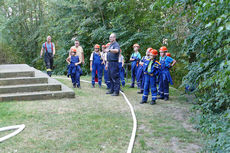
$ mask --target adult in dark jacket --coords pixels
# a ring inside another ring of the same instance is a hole
[[[120,47],[116,40],[116,34],[114,33],[112,33],[109,38],[111,44],[110,44],[109,48],[106,49],[107,54],[107,58],[106,69],[108,69],[108,73],[110,82],[110,90],[105,94],[112,94],[112,96],[117,96],[119,95],[120,85],[119,67],[119,61]]]

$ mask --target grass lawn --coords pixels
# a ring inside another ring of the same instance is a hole
[[[65,99],[40,101],[6,102],[0,103],[0,127],[18,124],[26,124],[25,130],[18,135],[0,144],[0,152],[18,152],[22,153],[27,152],[33,153],[48,152],[77,152],[81,153],[114,152],[121,153],[126,152],[131,134],[132,130],[132,119],[129,108],[125,102],[122,96],[110,98],[111,96],[105,94],[106,89],[92,88],[90,84],[85,83],[81,83],[81,89],[74,89],[76,95],[76,99]],[[189,109],[191,105],[187,103],[177,90],[171,89],[170,93],[173,94],[167,102],[160,100],[157,101],[157,105],[152,106],[149,104],[140,105],[141,95],[136,95],[137,89],[130,89],[126,86],[123,90],[134,107],[138,122],[137,135],[133,152],[137,153],[168,152],[200,152],[202,140],[200,133],[194,130],[188,120],[190,115]],[[58,79],[58,80],[71,87],[70,80]],[[1,132],[0,136],[2,136],[10,132]],[[90,80],[88,76],[81,79]]]

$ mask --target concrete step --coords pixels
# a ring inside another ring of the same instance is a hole
[[[5,86],[0,86],[0,94],[14,93],[25,92],[30,92],[47,91],[61,91],[61,84],[53,83],[49,83],[51,84],[35,84],[21,85]]]
[[[24,77],[34,77],[35,76],[35,72],[33,71],[13,71],[15,72],[9,71],[4,71],[2,72],[1,70],[0,74],[0,78],[9,78]]]
[[[0,102],[3,101],[12,101],[29,100],[33,101],[34,100],[57,99],[64,98],[73,98],[75,97],[75,93],[73,90],[62,83],[56,80],[44,73],[36,69],[25,64],[8,64],[0,65]]]
[[[13,85],[31,84],[41,84],[48,83],[48,78],[46,77],[18,77],[16,78],[0,78],[0,86]]]
[[[4,94],[0,94],[0,102],[7,101],[17,101],[26,100],[24,101],[31,100],[43,100],[52,99],[69,98],[73,98],[75,97],[75,93],[71,91],[44,91],[40,92],[32,92],[20,93]]]

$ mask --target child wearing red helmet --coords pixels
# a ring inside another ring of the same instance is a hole
[[[100,89],[101,88],[102,80],[101,68],[102,66],[103,60],[101,56],[100,49],[100,45],[96,44],[94,47],[94,52],[91,54],[90,59],[90,70],[92,73],[92,86],[94,89],[95,85],[95,81],[96,73],[97,71],[98,80],[98,84]]]
[[[133,52],[130,58],[131,64],[131,71],[132,83],[130,87],[130,88],[134,88],[135,80],[137,74],[137,70],[139,65],[139,61],[141,60],[141,56],[138,50],[139,50],[140,46],[137,44],[135,44],[133,45],[134,53]]]
[[[81,66],[80,68],[81,60],[80,61],[79,56],[76,55],[76,50],[75,48],[71,48],[70,53],[71,57],[70,55],[66,60],[66,61],[68,64],[68,72],[67,77],[71,76],[72,84],[73,82],[73,87],[76,88],[76,84],[79,89],[80,87],[80,76],[82,73]]]
[[[152,102],[149,104],[153,105],[156,104],[157,95],[156,78],[159,73],[160,68],[160,64],[156,59],[156,58],[158,54],[157,50],[150,48],[149,51],[149,55],[150,59],[147,59],[144,63],[143,68],[145,80],[144,87],[144,92],[142,98],[141,104],[147,103],[149,91],[151,89],[152,98]]]
[[[144,78],[145,80],[143,69],[143,65],[145,61],[149,59],[149,51],[153,48],[148,48],[146,51],[146,56],[143,56],[139,64],[139,66],[137,72],[137,78],[136,76],[137,80],[137,84],[138,83],[140,87],[140,91],[136,92],[139,94],[143,94],[144,88],[144,81],[145,83]]]
[[[164,46],[160,48],[160,55],[161,71],[159,85],[159,92],[160,96],[159,99],[161,99],[168,100],[169,98],[169,82],[172,85],[173,84],[169,69],[171,67],[175,65],[176,62],[177,61],[168,56],[166,56],[166,52],[168,51],[166,47]]]

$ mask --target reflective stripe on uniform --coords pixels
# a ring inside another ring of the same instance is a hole
[[[47,69],[46,71],[53,71],[51,69]]]

